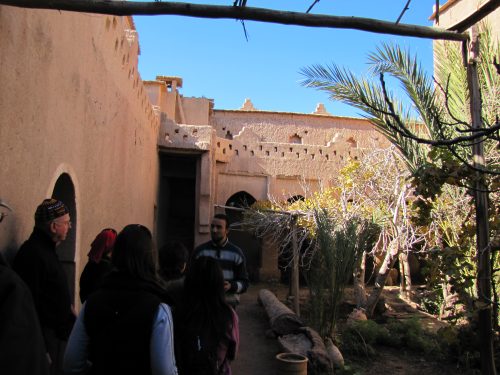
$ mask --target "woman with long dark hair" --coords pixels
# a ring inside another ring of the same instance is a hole
[[[175,363],[173,347],[173,326],[170,308],[165,302],[164,290],[159,286],[156,268],[157,263],[151,233],[145,226],[134,224],[125,226],[117,237],[112,256],[112,262],[115,268],[103,281],[99,290],[89,296],[82,309],[69,339],[64,361],[64,372],[71,374],[135,374],[176,375],[177,371]]]
[[[80,277],[80,299],[82,303],[85,302],[89,295],[98,289],[104,277],[111,272],[113,267],[111,260],[112,251],[117,237],[117,232],[111,228],[106,228],[99,233],[91,244],[91,248],[88,254],[88,261]]]
[[[180,375],[218,374],[223,375],[231,375],[230,361],[235,359],[239,344],[239,335],[238,318],[235,311],[225,302],[224,281],[222,270],[215,259],[208,257],[199,257],[191,264],[184,282],[184,297],[183,302],[175,312],[176,356]]]

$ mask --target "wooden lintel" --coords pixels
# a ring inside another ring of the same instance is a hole
[[[447,40],[464,41],[468,39],[468,34],[432,27],[416,25],[398,24],[392,22],[366,18],[324,15],[266,9],[251,7],[223,6],[174,2],[148,2],[126,1],[92,0],[0,0],[0,4],[33,9],[51,9],[80,12],[116,15],[120,16],[141,15],[177,15],[202,18],[223,19],[235,19],[301,26],[347,29],[352,29],[377,33],[416,37],[438,40]]]

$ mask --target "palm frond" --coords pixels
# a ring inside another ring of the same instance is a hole
[[[336,64],[323,66],[317,65],[301,69],[301,73],[305,76],[302,85],[327,92],[332,100],[339,100],[361,110],[362,116],[370,121],[390,142],[394,144],[405,157],[406,162],[410,170],[414,170],[426,160],[427,148],[400,134],[393,128],[400,126],[391,114],[380,83],[375,83],[363,77],[357,78],[350,70],[339,68]],[[418,133],[420,126],[410,116],[410,110],[406,107],[389,92],[388,99],[392,103],[399,118],[409,129]]]
[[[442,137],[442,133],[443,129],[439,126],[442,112],[443,110],[439,100],[437,99],[432,80],[427,76],[415,56],[397,46],[389,44],[382,44],[382,46],[377,48],[376,52],[369,54],[369,62],[371,65],[371,71],[375,74],[383,73],[388,74],[397,79],[401,84],[406,94],[412,103],[419,116],[419,119],[426,128],[431,138]]]

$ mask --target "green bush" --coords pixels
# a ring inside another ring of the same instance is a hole
[[[404,321],[392,320],[385,326],[378,324],[371,320],[359,321],[345,327],[341,334],[341,346],[342,350],[349,354],[371,356],[376,353],[373,345],[382,345],[399,348],[400,347],[406,347],[415,351],[440,358],[442,352],[436,337],[428,333],[423,330],[418,319],[409,319]]]
[[[427,333],[422,327],[418,318],[411,318],[411,319],[399,321],[400,320],[392,320],[388,325],[388,329],[392,337],[393,336],[397,336],[402,344],[404,346],[415,351],[436,357],[442,357],[439,344],[435,335]]]
[[[438,332],[438,341],[441,349],[450,360],[456,361],[457,365],[470,371],[473,371],[480,368],[480,344],[477,329],[473,324],[459,327],[450,326],[441,328]]]
[[[384,327],[371,320],[364,321],[358,321],[351,324],[346,327],[341,334],[341,349],[347,353],[358,355],[364,355],[369,357],[375,354],[375,350],[372,345],[379,344],[385,344],[390,342],[390,335],[388,330]]]

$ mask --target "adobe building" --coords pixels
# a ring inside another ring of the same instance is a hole
[[[178,238],[191,247],[209,239],[209,223],[214,212],[224,210],[216,206],[241,206],[273,196],[282,199],[306,195],[322,186],[329,186],[343,160],[358,157],[362,150],[380,145],[383,139],[366,120],[334,116],[327,113],[321,105],[309,114],[262,111],[255,109],[249,100],[238,110],[215,110],[213,100],[181,96],[182,78],[160,76],[152,82],[142,82],[137,69],[139,42],[132,18],[43,10],[29,10],[0,5],[0,137],[1,141],[0,200],[11,207],[12,211],[0,208],[7,215],[0,225],[0,250],[10,262],[19,247],[32,231],[35,207],[46,197],[55,197],[64,201],[70,208],[73,227],[68,238],[57,250],[64,264],[78,305],[79,276],[85,265],[91,242],[101,229],[111,227],[121,230],[128,223],[141,223],[152,229],[159,246],[167,239]],[[269,249],[248,234],[235,230],[231,235],[244,246],[254,278],[275,277],[277,273],[277,249]],[[237,220],[238,214],[228,211]]]
[[[387,140],[375,130],[369,122],[363,119],[333,116],[326,112],[321,103],[312,114],[258,111],[248,98],[238,110],[213,110],[213,100],[202,98],[186,98],[181,95],[182,78],[158,76],[156,80],[144,82],[151,101],[161,120],[158,142],[160,162],[160,174],[158,212],[158,239],[160,244],[167,238],[175,238],[186,243],[195,245],[208,240],[210,222],[214,212],[227,212],[232,223],[241,221],[242,213],[224,207],[244,207],[256,202],[273,198],[284,201],[305,196],[332,184],[340,167],[349,159],[357,159],[363,151],[389,144]],[[241,246],[246,254],[250,275],[252,279],[277,277],[277,267],[278,247],[264,245],[257,239],[235,227],[230,234],[231,240]]]

